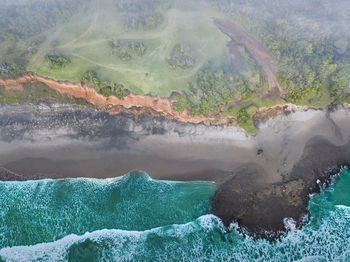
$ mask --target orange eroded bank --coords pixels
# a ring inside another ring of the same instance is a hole
[[[136,119],[139,115],[158,116],[162,116],[168,119],[175,120],[181,122],[198,124],[202,123],[206,125],[237,125],[237,121],[233,116],[208,117],[201,115],[190,115],[187,110],[181,113],[175,111],[172,106],[173,100],[169,98],[149,95],[139,95],[131,93],[122,99],[120,99],[114,96],[105,97],[101,94],[99,94],[91,84],[81,82],[59,81],[44,77],[32,72],[27,72],[14,79],[0,79],[0,85],[5,87],[7,91],[16,90],[22,90],[24,84],[29,83],[41,82],[60,94],[82,99],[91,104],[106,109],[110,114],[127,113],[135,114]]]

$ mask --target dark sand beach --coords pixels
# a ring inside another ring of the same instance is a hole
[[[297,221],[307,212],[306,206],[309,194],[319,189],[319,184],[325,181],[343,165],[347,164],[350,151],[349,143],[350,127],[350,110],[341,106],[336,110],[325,109],[321,110],[292,106],[290,114],[283,114],[263,122],[257,123],[259,130],[257,135],[249,136],[237,127],[193,125],[179,123],[161,118],[139,117],[136,123],[132,115],[123,114],[111,116],[104,112],[78,106],[51,104],[32,105],[0,106],[0,167],[1,180],[19,180],[49,178],[82,177],[92,177],[101,178],[121,176],[133,169],[144,170],[156,179],[177,180],[207,180],[216,182],[217,190],[212,201],[212,212],[221,218],[226,226],[232,221],[236,221],[250,232],[265,236],[267,231],[276,232],[284,229],[284,219],[290,217]]]

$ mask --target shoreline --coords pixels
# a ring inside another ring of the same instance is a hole
[[[223,220],[226,227],[232,221],[238,222],[241,227],[258,236],[269,237],[265,234],[277,236],[281,230],[285,230],[283,219],[290,216],[300,224],[300,218],[307,213],[307,203],[309,194],[319,191],[317,180],[326,181],[339,166],[347,164],[350,153],[350,111],[348,105],[340,106],[337,110],[308,108],[291,105],[278,105],[273,109],[260,109],[256,123],[258,127],[258,134],[251,136],[235,126],[207,126],[203,124],[194,124],[182,123],[161,117],[140,116],[136,122],[132,114],[111,115],[106,112],[89,108],[66,104],[43,104],[37,105],[0,105],[0,166],[21,175],[26,179],[81,177],[107,178],[123,175],[134,169],[143,170],[156,179],[173,180],[204,180],[216,182],[217,188],[212,204],[212,212]]]

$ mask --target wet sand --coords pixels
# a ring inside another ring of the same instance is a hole
[[[233,127],[182,124],[160,118],[139,117],[136,123],[133,116],[124,114],[111,116],[106,113],[69,105],[0,106],[0,166],[20,175],[13,178],[14,180],[47,178],[82,177],[95,177],[100,178],[120,176],[134,169],[140,169],[149,173],[153,178],[172,180],[209,180],[217,182],[217,190],[212,202],[212,211],[221,218],[226,225],[234,220],[251,232],[264,235],[266,230],[275,232],[284,229],[283,218],[291,217],[297,220],[307,212],[306,207],[309,193],[318,191],[317,179],[324,181],[342,164],[346,164],[349,157],[350,111],[344,108],[334,111],[296,108],[296,112],[286,115],[281,115],[260,124],[257,136],[247,136],[243,131]],[[11,180],[11,173],[7,173],[3,170],[0,175],[3,180]]]
[[[254,155],[256,150],[250,138],[236,128],[214,127],[207,127],[203,125],[188,125],[162,119],[163,118],[152,119],[145,117],[140,117],[136,123],[132,115],[119,115],[111,116],[105,113],[71,106],[57,108],[25,106],[21,109],[9,107],[0,109],[0,165],[18,173],[25,175],[29,179],[39,177],[97,177],[102,178],[120,176],[134,169],[140,169],[145,171],[155,178],[177,180],[208,180],[221,181],[224,175],[230,173],[233,162],[239,163],[247,157]],[[237,146],[247,149],[243,152],[235,152]],[[232,140],[231,135],[235,134],[236,140]]]

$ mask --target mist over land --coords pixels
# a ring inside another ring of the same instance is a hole
[[[350,42],[350,5],[347,1],[309,0],[305,1],[249,0],[100,0],[18,0],[10,1],[0,0],[0,179],[6,196],[14,203],[18,197],[5,190],[13,186],[23,193],[22,185],[34,188],[28,196],[35,198],[49,191],[51,202],[62,204],[73,215],[71,208],[84,211],[79,221],[89,214],[89,207],[97,222],[101,212],[83,198],[74,202],[75,193],[69,194],[69,188],[79,191],[79,183],[84,184],[84,192],[90,196],[95,189],[107,198],[101,204],[118,223],[108,225],[112,239],[95,242],[93,235],[106,237],[99,230],[107,226],[105,219],[97,226],[73,224],[62,230],[40,235],[41,240],[32,240],[36,229],[26,237],[25,226],[16,243],[9,242],[9,237],[0,238],[0,258],[13,259],[13,253],[26,260],[36,247],[26,246],[26,255],[21,254],[18,244],[33,245],[47,241],[40,248],[64,246],[61,259],[83,258],[88,249],[99,260],[105,250],[104,243],[113,250],[108,260],[115,260],[116,254],[130,249],[113,246],[129,239],[139,249],[147,244],[163,260],[189,259],[206,260],[220,254],[215,260],[240,259],[221,247],[226,245],[247,255],[245,260],[258,259],[259,255],[240,247],[258,244],[249,236],[268,238],[280,237],[278,244],[288,243],[293,236],[307,234],[300,238],[309,241],[310,249],[306,251],[300,247],[290,253],[282,251],[284,258],[301,259],[307,255],[326,252],[325,258],[331,260],[347,254],[343,249],[336,254],[327,247],[339,242],[338,233],[346,239],[348,216],[338,216],[339,205],[348,206],[346,189],[334,195],[325,189],[333,175],[349,164]],[[173,228],[192,228],[179,234],[192,243],[189,253],[180,255],[165,251],[169,235],[180,247],[183,242],[172,235]],[[0,217],[0,234],[9,235],[16,217],[22,215],[19,206],[0,203],[6,218]],[[149,207],[156,206],[160,215],[162,211],[159,203],[169,206],[169,213],[143,228],[150,220]],[[121,216],[129,207],[134,225],[124,227],[128,235],[130,230],[141,230],[137,241],[118,231],[128,224],[128,216]],[[261,257],[280,260],[273,256],[275,249],[262,244]],[[326,216],[337,218],[333,240],[330,227],[323,227]],[[339,184],[332,184],[332,188],[347,188],[347,172]],[[326,247],[322,252],[310,244],[318,241]],[[206,258],[202,251],[192,254],[197,246],[209,250]],[[131,258],[150,259],[139,251]],[[193,201],[193,208],[185,204],[184,195]],[[68,215],[53,223],[66,223]],[[80,235],[70,245],[71,234]],[[81,177],[102,179],[98,180],[70,179]],[[320,195],[310,199],[310,194],[322,191]],[[21,202],[30,210],[37,208]],[[177,184],[181,190],[169,190]],[[37,205],[48,208],[38,199]],[[164,202],[158,202],[164,192]]]
[[[92,83],[98,91],[106,96],[114,95],[120,98],[127,96],[129,92],[164,96],[173,98],[173,108],[180,113],[185,111],[192,115],[207,115],[211,116],[230,115],[236,117],[248,132],[256,132],[251,117],[258,108],[286,101],[304,105],[323,107],[331,103],[347,102],[349,95],[349,4],[345,1],[330,2],[325,1],[231,1],[90,1],[25,1],[5,2],[1,11],[0,58],[2,77],[11,77],[28,70],[59,80],[83,81]],[[214,23],[215,18],[232,23],[226,30]]]

